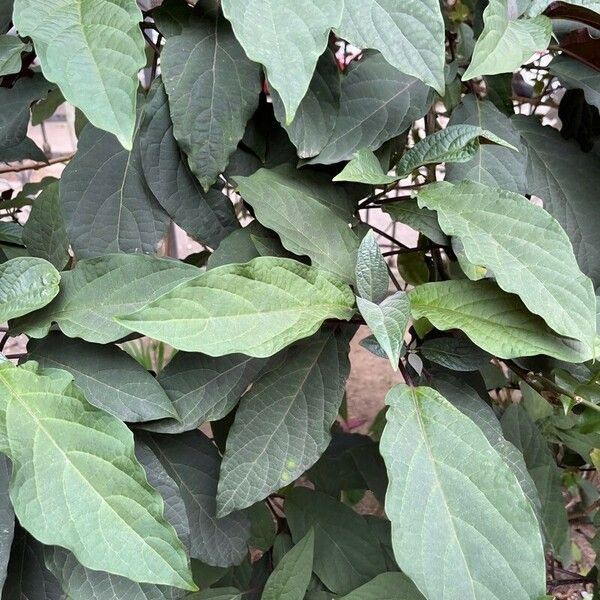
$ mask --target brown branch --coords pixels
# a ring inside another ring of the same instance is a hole
[[[42,169],[58,163],[68,162],[70,160],[76,155],[73,152],[72,154],[61,157],[50,159],[46,162],[41,162],[30,164],[21,164],[17,166],[13,167],[6,167],[0,168],[0,174],[8,173],[12,173],[26,171],[31,170],[33,171]]]

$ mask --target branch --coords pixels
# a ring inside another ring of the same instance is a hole
[[[42,169],[55,164],[67,162],[72,159],[76,155],[73,152],[72,154],[61,157],[50,159],[46,162],[41,162],[29,164],[20,164],[14,167],[6,167],[0,168],[0,174],[20,172],[24,171],[33,170],[33,171]]]

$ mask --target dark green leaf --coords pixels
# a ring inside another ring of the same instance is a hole
[[[429,360],[442,366],[455,371],[477,371],[483,365],[488,364],[492,357],[488,353],[483,351],[468,339],[462,336],[454,336],[452,337],[445,337],[426,340],[421,344],[420,349],[422,355]]]
[[[15,526],[15,516],[9,496],[9,482],[12,470],[10,462],[5,455],[0,458],[0,590],[2,590],[7,576],[7,569],[13,541]]]
[[[348,594],[344,596],[341,600],[424,600],[424,598],[412,581],[404,574],[397,572],[381,573],[372,580]]]

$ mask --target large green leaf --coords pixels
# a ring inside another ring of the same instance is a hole
[[[227,438],[227,445],[220,474],[218,493],[219,514],[223,515],[250,506],[280,488],[290,484],[315,463],[329,445],[331,427],[337,416],[344,394],[346,381],[350,371],[349,354],[349,340],[355,329],[346,325],[343,331],[325,327],[316,335],[293,346],[272,369],[254,383],[249,392],[242,398]]]
[[[397,370],[401,352],[404,342],[404,337],[410,317],[410,304],[407,294],[401,290],[377,304],[363,298],[357,297],[356,302],[361,314],[380,345],[387,355],[393,369]]]
[[[570,543],[570,529],[562,491],[562,480],[561,473],[542,433],[521,405],[513,404],[507,408],[501,419],[502,429],[507,440],[511,442],[521,451],[530,474],[537,488],[541,504],[541,512],[543,528],[549,543],[556,553],[561,553],[564,543]]]
[[[223,0],[222,5],[226,17],[231,21],[236,36],[250,59],[264,65],[269,82],[278,92],[285,109],[287,123],[292,123],[301,102],[308,90],[318,59],[326,48],[330,29],[340,24],[343,0],[330,0],[325,3],[314,0],[305,0],[299,3],[294,0]]]
[[[446,234],[457,237],[463,246],[466,257],[472,264],[484,266],[492,273],[499,286],[506,291],[517,294],[531,312],[539,315],[559,334],[579,340],[591,350],[594,344],[595,330],[596,298],[591,280],[579,270],[570,241],[561,226],[548,212],[518,194],[472,182],[465,182],[455,185],[445,182],[424,187],[418,194],[419,205],[437,211],[440,225]]]
[[[404,0],[401,4],[394,0],[345,0],[341,24],[337,29],[337,34],[359,48],[372,48],[380,51],[388,62],[401,71],[416,77],[442,94],[445,88],[444,77],[445,29],[439,2],[435,0]]]
[[[76,559],[73,554],[59,547],[45,548],[44,556],[46,565],[57,579],[69,600],[178,600],[186,596],[186,592],[177,588],[138,583],[126,578],[105,572],[92,570],[82,566]]]
[[[166,45],[161,54],[161,73],[168,96],[173,125],[173,133],[183,151],[187,154],[190,166],[206,191],[228,164],[229,158],[244,135],[245,126],[257,107],[261,88],[260,67],[248,59],[233,33],[231,26],[222,16],[215,0],[201,0],[193,10],[183,3],[171,4],[156,13],[158,27],[166,37]]]
[[[431,388],[398,385],[389,392],[386,401],[389,406],[386,425],[381,442],[381,451],[386,463],[390,481],[386,498],[386,511],[392,523],[392,540],[398,565],[417,585],[426,597],[438,600],[477,600],[485,598],[537,599],[545,593],[545,560],[541,535],[534,512],[513,473],[489,443],[480,428]]]
[[[463,124],[459,125],[450,125],[444,129],[427,136],[404,154],[395,167],[399,177],[404,177],[410,174],[415,169],[421,166],[445,162],[456,162],[460,163],[469,161],[475,156],[480,147],[480,138],[518,152],[518,149],[506,141],[500,138],[490,131],[474,125]]]
[[[325,188],[317,190],[310,175],[304,176],[291,167],[284,166],[274,169],[261,169],[249,177],[236,177],[237,188],[244,200],[251,204],[258,219],[261,223],[278,233],[284,246],[295,254],[309,256],[313,265],[328,270],[347,282],[353,282],[356,261],[360,240],[356,231],[349,226],[350,218],[339,214],[328,204],[334,204],[341,209],[345,198],[343,190],[330,184]],[[330,194],[326,201],[322,198],[328,191]]]
[[[174,137],[167,95],[160,79],[156,79],[150,92],[140,129],[141,161],[146,181],[159,203],[177,224],[195,239],[212,247],[216,247],[224,238],[239,227],[232,203],[219,189],[211,188],[205,194],[200,184],[189,168],[186,157],[182,153]]]
[[[0,77],[6,75],[18,73],[21,69],[21,54],[24,52],[30,52],[32,48],[31,44],[27,44],[21,41],[18,36],[10,35],[0,35]]]
[[[79,261],[74,269],[62,274],[59,294],[47,307],[11,323],[13,331],[25,333],[31,337],[41,338],[47,335],[52,323],[56,323],[68,337],[79,337],[91,342],[103,344],[117,340],[128,335],[129,330],[116,322],[114,316],[139,309],[147,303],[159,297],[181,283],[197,277],[200,272],[196,267],[172,260],[140,255],[123,255],[117,254]]]
[[[379,575],[367,583],[346,595],[340,600],[424,600],[424,598],[411,580],[405,574],[398,572],[387,572]]]
[[[3,445],[14,466],[9,492],[19,522],[40,541],[70,549],[81,563],[90,568],[104,570],[142,582],[171,585],[185,589],[195,589],[184,549],[172,528],[163,517],[164,504],[158,493],[148,485],[145,474],[134,453],[133,435],[121,421],[90,405],[72,382],[68,372],[56,371],[50,376],[39,376],[31,368],[15,367],[7,362],[0,370],[0,409],[2,413]]]
[[[63,369],[71,373],[77,385],[82,389],[88,402],[124,421],[131,422],[142,422],[178,416],[168,396],[153,376],[144,369],[137,361],[115,346],[104,346],[66,337],[55,331],[41,340],[29,342],[28,357],[39,362],[40,366]]]
[[[314,549],[314,532],[311,528],[306,535],[290,550],[285,554],[268,579],[263,592],[261,600],[303,600],[311,578],[312,572]]]
[[[0,590],[2,590],[7,576],[7,569],[13,541],[15,526],[15,516],[9,496],[9,482],[11,474],[11,463],[5,455],[0,458]]]
[[[325,494],[297,486],[287,495],[284,506],[293,538],[296,543],[313,527],[315,536],[313,571],[329,590],[338,594],[344,594],[367,582],[377,575],[387,570],[384,555],[378,540],[364,518],[346,505]]]
[[[471,281],[464,280],[432,283],[421,285],[409,293],[412,314],[415,319],[425,317],[437,328],[442,330],[461,329],[476,344],[491,354],[504,358],[511,358],[544,354],[570,362],[580,362],[590,359],[592,355],[582,344],[573,339],[560,337],[553,332],[540,317],[529,313],[518,296],[506,293],[489,280]]]
[[[140,154],[140,142],[137,136],[131,153],[124,149],[113,135],[87,125],[79,138],[77,154],[65,169],[60,183],[60,196],[69,235],[74,252],[78,258],[87,258],[115,252],[138,253],[154,253],[166,232],[169,218],[152,193],[143,176]]]
[[[559,132],[548,126],[542,127],[536,119],[518,117],[514,119],[514,123],[520,132],[528,147],[528,192],[534,194],[543,200],[545,209],[560,222],[572,242],[579,265],[583,272],[592,278],[596,286],[600,286],[600,230],[596,222],[596,200],[600,184],[600,157],[593,152],[583,153],[576,142],[563,140]]]
[[[271,96],[276,117],[282,124],[298,151],[298,156],[305,158],[314,156],[320,152],[327,142],[335,126],[340,104],[341,84],[341,77],[336,58],[330,50],[326,50],[319,60],[308,90],[299,106],[293,121],[289,124],[286,123],[285,108],[281,99],[276,90],[271,90]]]
[[[23,242],[31,255],[47,260],[58,269],[64,268],[70,258],[69,251],[69,241],[59,199],[59,189],[58,182],[52,182],[44,188],[34,202],[29,216],[23,228]]]
[[[519,134],[509,119],[494,106],[491,101],[478,99],[473,93],[465,96],[460,104],[453,112],[449,122],[450,126],[462,124],[468,124],[484,128],[492,132],[518,149],[518,153],[511,149],[494,144],[488,144],[480,145],[472,159],[463,163],[451,163],[446,166],[446,181],[458,182],[466,179],[516,192],[527,193],[526,169],[527,149],[521,141]]]
[[[126,148],[131,148],[136,116],[136,96],[138,85],[138,70],[146,64],[143,39],[139,26],[142,16],[135,0],[57,0],[53,2],[41,3],[35,0],[16,0],[13,19],[20,35],[31,37],[45,76],[49,80],[58,84],[66,100],[83,111],[91,123],[114,134]]]
[[[52,301],[59,292],[60,274],[50,263],[43,259],[30,257],[18,257],[0,265],[0,321],[4,322],[25,315],[43,307]]]
[[[363,298],[374,303],[380,303],[385,299],[388,293],[389,283],[389,276],[385,259],[382,254],[381,250],[372,230],[370,230],[363,239],[360,245],[355,269],[356,285],[358,294]]]
[[[571,89],[582,89],[588,103],[593,105],[600,109],[600,72],[597,70],[579,61],[564,54],[555,57],[549,65],[550,72],[555,75],[566,88]]]
[[[191,431],[180,435],[144,434],[142,439],[160,460],[169,475],[179,487],[187,512],[190,529],[190,553],[193,558],[197,558],[209,565],[222,567],[239,564],[247,553],[247,545],[250,535],[250,523],[245,513],[239,512],[218,519],[216,515],[216,502],[217,484],[221,459],[215,445],[201,431]]]
[[[269,356],[295,341],[313,334],[326,318],[349,319],[353,313],[354,297],[349,287],[320,270],[289,259],[265,257],[259,257],[245,264],[228,265],[216,268],[178,287],[134,313],[117,318],[120,324],[165,342],[179,349],[219,356],[238,352],[257,357]]]
[[[431,89],[418,79],[404,74],[391,65],[377,52],[366,52],[363,60],[352,62],[348,67],[342,81],[340,109],[334,130],[325,146],[318,155],[309,162],[319,164],[330,164],[352,159],[357,151],[365,148],[376,150],[386,141],[399,135],[411,126],[413,121],[422,117],[429,109],[433,96]]]
[[[484,28],[475,45],[471,62],[462,79],[468,80],[479,76],[510,72],[514,71],[537,51],[544,50],[549,44],[552,31],[552,22],[548,17],[542,16],[531,18],[518,18],[518,9],[514,0],[491,0],[483,14]]]
[[[178,433],[194,429],[204,422],[219,420],[227,415],[234,407],[242,395],[264,366],[266,361],[249,357],[241,354],[232,354],[220,357],[213,357],[197,353],[178,352],[158,377],[159,382],[171,400],[178,419],[169,419],[153,423],[147,423],[143,428],[164,433]]]

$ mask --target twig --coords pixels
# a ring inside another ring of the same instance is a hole
[[[372,230],[376,233],[380,235],[390,241],[396,245],[405,248],[407,247],[401,242],[385,232],[372,225],[369,225]]]
[[[42,169],[52,165],[60,163],[67,162],[72,159],[76,155],[73,152],[72,154],[61,157],[50,159],[46,162],[40,162],[27,165],[28,164],[24,164],[13,167],[6,167],[0,168],[0,174],[9,173],[19,172],[31,170],[33,171]]]

